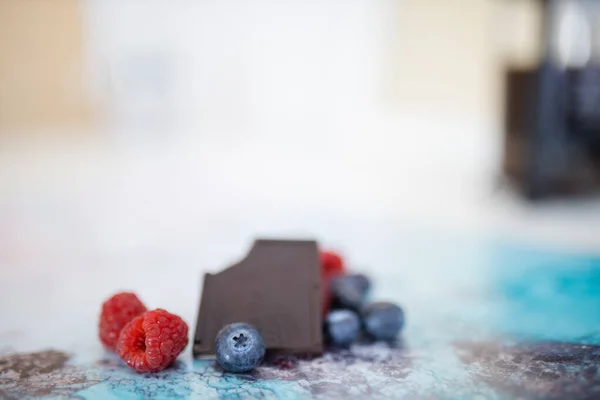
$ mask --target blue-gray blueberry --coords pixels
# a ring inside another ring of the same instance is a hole
[[[369,290],[371,285],[370,279],[365,275],[363,274],[350,274],[352,275],[347,275],[347,279],[360,291],[363,296],[365,296]]]
[[[364,307],[361,311],[361,316],[364,329],[369,336],[375,340],[388,341],[394,340],[403,327],[405,320],[403,309],[396,305],[388,302],[375,302]]]
[[[260,364],[265,354],[265,346],[264,341],[258,330],[251,325],[246,323],[235,323],[226,326],[221,329],[217,335],[215,344],[217,361],[225,371],[237,373],[250,371]]]
[[[347,347],[358,338],[360,331],[360,320],[357,314],[352,311],[344,309],[330,311],[325,320],[325,330],[326,336],[330,343],[339,347]]]
[[[343,308],[358,311],[363,304],[370,286],[369,280],[363,275],[357,274],[355,275],[345,275],[334,278],[330,283],[330,291],[332,298],[334,308]]]

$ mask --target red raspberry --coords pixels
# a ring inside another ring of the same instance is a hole
[[[343,260],[341,256],[334,252],[330,251],[320,251],[321,270],[324,275],[330,275],[332,274],[337,275],[343,273],[345,269]]]
[[[122,330],[117,343],[117,355],[131,368],[140,372],[156,372],[164,369],[175,360],[188,344],[188,326],[181,318],[162,309],[155,309],[135,318],[126,325]]]
[[[345,273],[345,266],[342,257],[336,253],[331,251],[320,251],[321,273],[322,295],[322,315],[324,316],[328,313],[331,303],[331,297],[329,289],[330,281],[337,276]]]
[[[105,347],[112,350],[116,350],[116,346],[119,334],[122,328],[135,317],[144,313],[147,309],[134,293],[123,292],[114,295],[104,302],[99,320],[99,338]]]

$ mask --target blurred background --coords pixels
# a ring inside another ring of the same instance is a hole
[[[400,230],[508,237],[560,246],[600,250],[600,204],[594,192],[597,185],[594,156],[597,90],[596,66],[598,44],[594,1],[488,0],[272,0],[168,1],[64,0],[42,1],[0,0],[0,258],[15,265],[49,256],[74,257],[92,251],[123,255],[132,249],[168,262],[175,256],[201,250],[209,266],[231,257],[231,244],[241,249],[256,235],[315,236],[339,248],[366,245],[362,225],[374,231],[391,225]],[[569,104],[586,104],[571,113]],[[559,116],[566,121],[564,126],[551,119]]]

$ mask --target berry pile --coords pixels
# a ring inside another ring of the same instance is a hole
[[[135,294],[124,292],[113,295],[103,303],[99,323],[99,336],[101,341],[106,348],[116,352],[121,359],[131,368],[140,372],[154,372],[162,370],[171,364],[184,349],[188,342],[188,326],[181,318],[162,309],[148,310]]]
[[[404,326],[404,313],[401,307],[388,302],[380,302],[368,303],[367,299],[371,284],[367,276],[360,274],[347,274],[341,257],[332,252],[323,252],[322,256],[322,272],[324,292],[324,299],[326,303],[324,328],[326,337],[330,344],[337,347],[348,347],[364,333],[369,339],[377,341],[393,341]],[[335,273],[331,272],[333,260],[336,260]],[[323,261],[328,261],[327,265]]]
[[[167,368],[188,345],[188,326],[180,317],[160,308],[149,311],[134,293],[122,292],[114,295],[103,303],[98,325],[100,342],[108,349],[114,351],[131,368],[140,372],[156,372]],[[332,251],[322,251],[320,255],[324,324],[325,336],[331,346],[348,347],[362,335],[377,341],[394,341],[404,325],[404,314],[402,308],[391,303],[383,302],[368,303],[367,299],[371,284],[367,276],[360,274],[349,274],[341,256]],[[264,340],[256,328],[246,323],[235,323],[223,327],[216,337],[215,344],[217,362],[227,371],[239,373],[252,370],[262,362],[266,350]]]

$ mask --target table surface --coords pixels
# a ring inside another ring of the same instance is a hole
[[[362,245],[350,241],[353,269],[371,274],[374,282],[372,298],[396,301],[405,308],[408,322],[397,344],[359,344],[344,352],[331,352],[312,360],[290,359],[276,365],[267,364],[246,375],[224,374],[212,360],[192,360],[190,346],[172,368],[156,374],[138,374],[127,369],[112,355],[103,351],[95,330],[100,303],[111,293],[123,289],[135,290],[149,307],[162,307],[181,315],[193,327],[195,323],[202,271],[217,270],[243,255],[252,240],[233,242],[204,242],[203,257],[195,247],[167,254],[151,248],[117,252],[93,250],[37,254],[27,259],[4,253],[0,277],[0,322],[0,398],[23,398],[34,397],[104,399],[180,398],[307,398],[566,399],[599,399],[600,395],[600,257],[589,254],[570,253],[495,238],[412,231],[362,224]],[[337,226],[338,230],[351,232],[358,226]]]
[[[421,124],[403,126],[393,132],[418,132],[420,147],[389,144],[390,134],[365,142],[360,127],[345,126],[340,132],[344,140],[324,140],[298,135],[290,145],[290,135],[254,139],[256,135],[243,135],[216,145],[211,142],[145,145],[153,141],[142,135],[130,145],[113,146],[96,140],[79,145],[51,138],[33,149],[27,136],[18,145],[0,145],[0,399],[33,397],[103,399],[180,398],[250,398],[565,399],[600,399],[600,312],[600,256],[587,251],[600,249],[599,202],[529,206],[489,194],[491,178],[482,166],[480,151],[447,152],[456,145],[456,136],[449,134],[447,121],[429,117]],[[133,373],[104,351],[97,338],[97,319],[101,302],[117,290],[134,290],[150,308],[160,307],[182,316],[192,328],[195,324],[203,273],[217,271],[243,256],[256,236],[313,237],[346,255],[350,267],[373,277],[372,300],[392,300],[404,306],[408,321],[397,345],[358,345],[345,353],[328,353],[314,360],[289,360],[288,367],[264,365],[249,375],[226,375],[210,361],[193,361],[189,346],[173,368],[149,376]],[[474,131],[472,145],[480,137],[469,120],[456,131]],[[436,124],[439,134],[433,136],[430,124]]]

